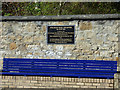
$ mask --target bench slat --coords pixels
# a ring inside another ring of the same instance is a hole
[[[95,70],[109,70],[107,71],[111,70],[109,71],[114,70],[112,71],[116,70],[115,66],[114,68],[110,68],[98,67],[83,67],[85,66],[81,67],[77,67],[69,66],[70,67],[66,66],[35,66],[33,67],[29,65],[30,66],[25,65],[27,66],[23,65],[25,66],[20,65],[22,66],[10,66],[6,68],[20,68],[29,67],[29,69],[30,69],[34,68],[32,69],[37,68],[39,69],[44,68],[55,68],[59,69],[57,68],[62,69],[66,69],[64,68],[71,69],[75,69],[73,70],[78,69],[82,69],[86,68],[84,69]],[[4,66],[4,68],[5,68],[5,67]]]
[[[66,71],[79,72],[96,72],[94,73],[99,72],[100,72],[104,74],[105,73],[110,73],[115,72],[117,71],[107,70],[95,70],[91,69],[93,70],[81,69],[67,69],[53,68],[32,68],[24,67],[26,68],[23,67],[19,68],[6,68],[3,70],[7,70],[5,71],[9,70],[13,71],[11,70],[30,70],[34,72],[34,70],[38,70],[39,71],[43,70],[48,71]]]
[[[2,74],[19,75],[39,75],[56,76],[66,76],[83,77],[89,77],[110,78],[114,78],[114,73],[118,72],[117,71],[117,61],[111,61],[95,60],[71,60],[55,59],[24,59],[8,58],[4,58],[3,63],[3,72]]]
[[[80,66],[84,65],[89,66],[102,66],[106,67],[110,66],[108,67],[115,66],[116,67],[118,65],[114,64],[103,64],[89,63],[84,64],[86,63],[70,63],[72,64],[66,63],[61,63],[63,64],[59,63],[59,65],[66,65],[70,66],[68,65]],[[27,63],[29,62],[19,62],[15,63],[15,62],[10,63],[12,62],[10,62],[5,63],[2,64],[6,65],[8,63],[10,64],[8,65],[19,65],[17,64],[22,65],[32,64],[37,65],[56,65],[58,63],[42,63],[44,62],[40,63],[34,62],[33,63],[31,62]]]
[[[44,63],[40,64],[39,62],[39,64],[31,63],[32,64],[28,63],[23,63],[25,64],[17,63],[11,63],[7,64],[7,63],[3,65],[3,67],[7,66],[8,68],[11,67],[17,67],[15,68],[19,67],[17,68],[22,67],[27,67],[27,66],[31,67],[29,66],[34,67],[32,66],[40,68],[38,67],[55,67],[59,68],[57,67],[62,68],[67,68],[65,67],[70,68],[90,68],[88,69],[92,68],[97,69],[95,68],[100,69],[111,69],[109,70],[113,69],[117,69],[117,65],[106,65],[108,64],[104,65],[96,65],[92,64],[94,65],[90,64],[85,63],[87,64],[83,63],[84,64],[75,64],[77,65],[73,64],[63,64],[65,65],[58,63],[52,64]]]
[[[57,76],[67,76],[71,77],[69,76],[74,77],[76,77],[83,78],[81,77],[86,78],[84,77],[91,78],[95,77],[98,78],[106,78],[106,75],[87,75],[89,74],[85,75],[81,74],[82,75],[72,74],[68,74],[70,75],[64,74],[57,74],[59,73],[55,74],[51,73],[52,74],[42,73],[17,73],[13,72],[9,73],[7,72],[3,72],[3,74],[14,75],[22,75],[26,76],[27,75],[35,75],[35,76],[39,75],[44,76],[52,76],[50,77]],[[114,76],[112,75],[107,75],[107,78],[111,79],[109,78],[114,78]]]
[[[8,59],[10,58],[5,58],[4,61],[7,60],[8,60],[9,62],[14,61],[18,62],[16,61],[20,62],[18,61],[26,62],[31,62],[32,61],[37,62],[35,61],[40,62],[47,62],[45,63],[50,62],[59,62],[63,63],[61,62],[66,63],[79,63],[77,62],[86,63],[96,63],[101,64],[99,63],[103,64],[107,63],[108,64],[117,64],[117,62],[115,61],[110,61],[96,60],[71,60],[67,59],[69,60],[59,59],[20,59],[14,58]]]
[[[60,71],[56,70],[53,70],[49,71],[44,69],[38,70],[28,70],[30,69],[26,70],[22,69],[18,70],[12,70],[8,69],[10,70],[3,70],[6,71],[13,71],[13,72],[17,71],[22,72],[26,72],[31,73],[29,72],[36,73],[44,73],[42,72],[49,73],[61,73],[62,75],[62,73],[66,74],[64,73],[69,74],[74,73],[79,74],[83,73],[81,74],[88,74],[101,75],[114,75],[114,72],[109,73],[111,72],[103,72],[105,73],[98,71],[99,72],[87,71],[81,71],[77,72],[72,70],[67,71],[69,70],[58,70]]]

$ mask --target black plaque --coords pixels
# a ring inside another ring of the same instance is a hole
[[[47,43],[50,44],[74,44],[74,30],[75,32],[74,27],[75,29],[74,25],[70,25],[68,26],[48,26],[47,29]]]

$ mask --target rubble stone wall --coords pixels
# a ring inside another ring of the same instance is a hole
[[[2,57],[6,57],[25,58],[29,58],[56,59],[73,59],[82,60],[80,59],[89,60],[111,60],[113,61],[118,59],[118,31],[119,21],[115,20],[117,21],[111,20],[113,21],[108,20],[100,21],[79,21],[75,20],[77,21],[30,21],[22,22],[14,21],[2,22],[2,36],[1,45],[0,49],[2,54]],[[75,25],[75,44],[56,44],[47,44],[47,25]]]
[[[119,43],[118,45],[119,40],[120,32],[119,34],[120,26],[120,20],[75,20],[69,21],[65,20],[59,21],[46,20],[42,21],[2,21],[2,27],[0,27],[1,40],[0,43],[1,43],[0,48],[0,69],[2,69],[2,60],[4,57],[7,58],[28,58],[49,59],[60,59],[91,60],[99,60],[118,61],[119,63],[119,57],[118,59],[119,53],[118,54],[119,47]],[[44,80],[44,77],[30,77],[26,76],[27,77],[21,76],[2,76],[2,87],[15,87],[20,88],[41,87],[58,88],[56,87],[62,88],[60,87],[85,88],[89,88],[87,87],[96,88],[117,88],[118,86],[118,75],[115,75],[115,79],[98,79],[72,78],[66,78],[62,79],[62,77],[59,77],[60,80],[56,81],[58,78],[56,77],[51,78],[50,77],[46,77],[47,83],[46,85],[46,81],[39,81],[40,78],[42,79],[43,78]],[[50,25],[75,25],[75,44],[47,44],[47,26]],[[63,79],[67,80],[69,81],[62,81]],[[29,85],[23,83],[30,83]],[[35,80],[34,80],[30,78],[35,78]],[[56,79],[53,81],[54,78]],[[119,71],[119,66],[118,69]],[[13,80],[10,79],[12,78]]]

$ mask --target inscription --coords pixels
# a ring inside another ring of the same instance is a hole
[[[74,26],[72,25],[68,25],[70,26],[50,26],[46,27],[48,28],[47,31],[48,29],[47,34],[47,43],[50,44],[74,44]]]

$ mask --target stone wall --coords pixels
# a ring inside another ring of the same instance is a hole
[[[2,57],[6,57],[25,58],[38,58],[57,59],[75,59],[82,60],[80,59],[89,60],[116,60],[118,57],[118,29],[119,21],[115,20],[117,21],[111,20],[113,21],[106,20],[108,21],[79,21],[75,20],[77,21],[34,21],[20,22],[12,21],[6,22],[2,22],[2,40],[1,42],[2,44],[0,48],[2,51]],[[47,44],[47,35],[46,37],[47,29],[47,25],[75,25],[75,44],[63,44],[65,45],[58,44],[60,45],[52,44]]]
[[[1,64],[0,69],[2,69],[2,60],[4,57],[9,58],[28,58],[49,59],[65,59],[86,60],[100,60],[119,61],[118,54],[119,56],[118,50],[119,52],[119,46],[118,42],[119,40],[120,20],[81,20],[77,19],[69,21],[70,20],[61,20],[63,21],[57,20],[46,20],[34,21],[36,20],[22,21],[24,20],[18,21],[13,20],[7,21],[3,21],[2,23],[2,27],[0,27],[1,40],[0,53],[0,60]],[[2,76],[2,87],[15,87],[19,88],[32,87],[38,88],[36,87],[44,87],[43,83],[47,86],[45,87],[58,88],[56,87],[62,88],[66,87],[79,88],[118,88],[118,75],[115,75],[115,79],[108,80],[106,79],[87,79],[81,78],[79,79],[73,78],[75,80],[71,81],[68,81],[70,80],[63,82],[61,77],[59,81],[54,81],[53,83],[52,79],[57,77],[49,78],[51,77],[45,77],[49,79],[48,80],[47,84],[44,83],[47,83],[43,81],[39,83],[39,78],[43,78],[42,77],[37,77],[36,80],[27,79],[31,77],[29,77],[19,76],[21,77],[13,76]],[[47,26],[50,25],[75,25],[75,44],[47,44]],[[27,82],[31,84],[30,85],[24,84],[24,85],[21,83],[29,81]],[[69,79],[73,80],[72,79],[72,78],[67,78],[64,80]],[[16,78],[21,78],[21,80],[20,81]],[[16,79],[17,81],[19,83],[16,83]],[[36,77],[32,77],[30,78],[34,78]],[[12,78],[13,80],[9,79]],[[78,81],[73,81],[76,80]]]

